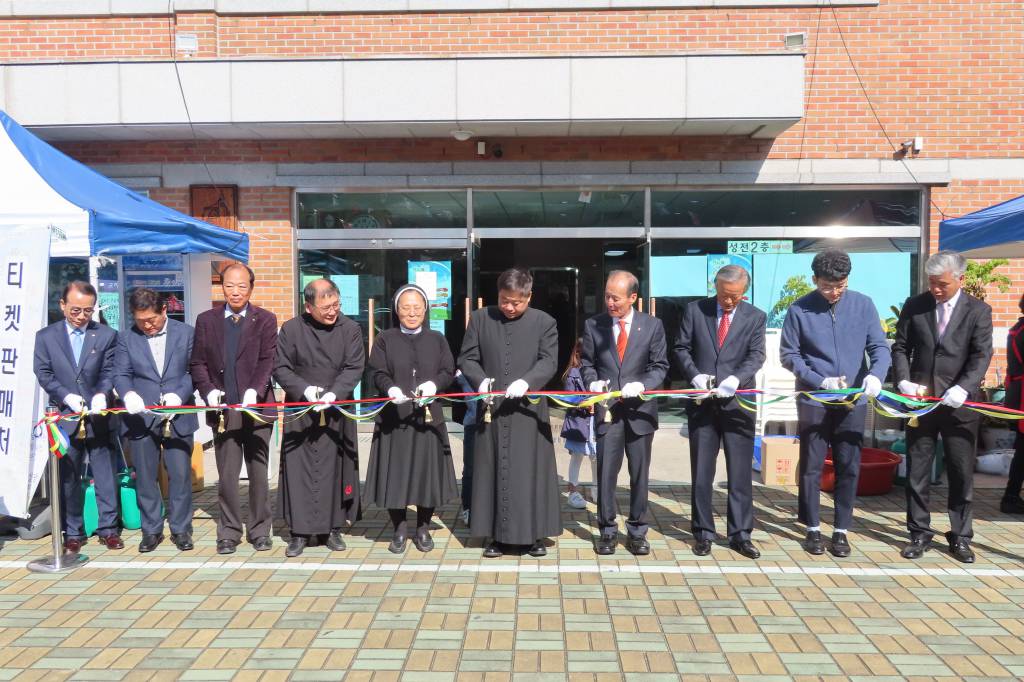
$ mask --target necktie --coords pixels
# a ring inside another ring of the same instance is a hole
[[[938,332],[939,338],[943,335],[947,325],[949,317],[949,313],[948,309],[949,305],[948,302],[940,303],[939,311]]]
[[[84,332],[80,329],[74,329],[71,336],[72,342],[72,348],[76,365],[80,364],[80,358],[84,341]]]
[[[621,362],[624,356],[628,338],[627,333],[626,324],[624,320],[620,318],[619,323],[619,333],[616,342],[616,348],[619,360]]]
[[[241,315],[237,314],[231,314],[230,318],[232,322],[232,323],[236,325],[240,323],[241,319]]]
[[[719,322],[717,333],[717,340],[720,348],[723,344],[728,334],[730,324],[729,319],[729,315],[723,311],[723,313]]]

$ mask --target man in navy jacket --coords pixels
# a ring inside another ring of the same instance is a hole
[[[796,386],[798,391],[829,390],[860,386],[866,396],[876,397],[891,363],[891,359],[876,307],[869,297],[846,288],[852,266],[849,256],[839,249],[829,248],[818,253],[811,264],[816,290],[800,298],[789,308],[783,326],[780,353],[782,364],[796,375]],[[819,514],[821,474],[827,450],[831,448],[836,475],[834,531],[829,549],[834,556],[845,557],[851,553],[847,533],[852,521],[867,404],[863,397],[854,406],[828,406],[802,396],[797,400],[800,439],[799,520],[808,527],[803,546],[808,553],[819,555],[824,553]]]
[[[102,414],[107,408],[108,396],[112,388],[117,332],[92,320],[97,299],[96,289],[88,282],[74,281],[66,285],[59,301],[65,318],[40,330],[35,337],[34,371],[40,385],[47,392],[51,406],[65,414],[86,415],[84,438],[78,438],[79,422],[62,420],[57,425],[69,440],[67,455],[60,459],[60,470],[65,551],[76,554],[85,542],[82,480],[88,459],[95,484],[97,508],[99,517],[97,533],[102,544],[109,549],[120,549],[124,546],[119,534],[119,523],[117,509],[116,462],[110,446],[110,417]]]

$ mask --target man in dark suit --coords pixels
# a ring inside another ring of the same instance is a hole
[[[64,550],[76,554],[86,541],[83,518],[84,500],[82,482],[87,460],[90,465],[95,486],[98,515],[97,535],[107,548],[120,549],[124,546],[119,534],[118,507],[118,491],[115,478],[117,464],[110,446],[110,418],[100,413],[107,409],[114,371],[114,357],[118,335],[113,329],[92,320],[98,293],[89,282],[73,281],[66,285],[59,302],[65,318],[40,330],[36,335],[34,357],[34,372],[41,387],[47,392],[52,408],[64,414],[80,414],[85,422],[84,438],[79,438],[79,422],[61,421],[58,426],[68,439],[69,447],[66,455],[60,459],[60,468],[64,539]]]
[[[220,274],[226,302],[200,314],[196,322],[195,339],[191,360],[191,373],[195,385],[209,406],[238,405],[249,406],[274,402],[270,379],[276,354],[277,320],[274,314],[249,302],[256,281],[253,271],[242,263],[232,263]],[[219,554],[233,554],[242,537],[242,519],[239,496],[239,474],[244,460],[249,480],[249,511],[248,538],[257,552],[271,549],[272,512],[268,492],[268,455],[272,426],[277,417],[276,408],[258,409],[262,422],[236,410],[207,413],[207,421],[215,432],[215,453],[218,471],[218,497],[220,512],[217,529],[217,550]]]
[[[765,361],[765,313],[742,300],[751,280],[747,271],[738,265],[728,265],[719,270],[715,278],[716,296],[692,302],[684,309],[673,353],[683,375],[697,389],[712,392],[713,399],[686,401],[692,477],[692,530],[695,538],[694,553],[700,556],[709,555],[715,534],[712,500],[714,478],[720,445],[724,442],[728,483],[727,530],[731,549],[749,558],[757,559],[761,554],[750,538],[753,526],[751,465],[754,437],[754,413],[742,407],[734,398],[736,390],[755,388],[755,374]]]
[[[961,562],[972,563],[975,555],[971,549],[973,477],[976,455],[975,445],[981,415],[961,408],[968,399],[980,399],[980,386],[986,374],[992,355],[992,314],[990,306],[960,289],[967,266],[965,258],[956,252],[940,251],[930,256],[925,265],[930,290],[907,299],[898,318],[896,339],[892,349],[894,373],[902,394],[942,396],[941,407],[919,419],[919,426],[907,428],[907,523],[912,541],[900,552],[904,558],[918,559],[929,549],[934,530],[930,527],[929,488],[936,437],[941,435],[949,484],[948,507],[951,529],[946,536],[952,556]]]
[[[152,552],[163,540],[162,496],[157,478],[161,454],[168,477],[168,520],[172,540],[181,552],[193,549],[192,524],[191,459],[194,433],[199,425],[195,414],[180,415],[170,418],[145,411],[147,406],[177,407],[192,403],[193,387],[189,369],[194,333],[189,325],[168,318],[166,304],[158,293],[148,288],[137,288],[129,296],[129,308],[134,319],[133,327],[120,335],[115,360],[114,385],[127,410],[123,423],[137,475],[136,485],[143,535],[139,548],[140,553]]]
[[[632,308],[638,297],[639,283],[634,275],[625,271],[611,271],[605,287],[606,312],[590,318],[585,323],[581,364],[583,377],[592,392],[620,390],[622,398],[609,406],[598,405],[595,415],[597,438],[599,536],[596,549],[598,554],[609,555],[615,552],[617,529],[616,485],[624,454],[628,460],[630,479],[630,511],[626,521],[629,552],[638,555],[648,555],[651,549],[647,540],[648,480],[651,446],[658,423],[657,403],[640,399],[641,393],[659,388],[665,379],[668,367],[665,333],[661,321]]]

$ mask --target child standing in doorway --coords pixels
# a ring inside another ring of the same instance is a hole
[[[581,492],[579,481],[580,469],[584,458],[589,459],[592,483],[590,487],[591,498],[596,500],[597,467],[596,462],[596,438],[594,426],[594,409],[590,408],[568,408],[560,435],[564,440],[566,449],[571,454],[567,477],[569,494],[567,502],[570,507],[580,509],[586,508],[586,501]],[[568,363],[562,375],[564,390],[571,392],[586,392],[580,369],[580,358],[582,350],[582,339],[577,339]]]

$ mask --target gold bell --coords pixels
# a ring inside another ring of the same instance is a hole
[[[218,433],[225,433],[225,416],[223,410],[219,413],[218,426]]]
[[[919,420],[917,416],[912,416],[908,421],[908,426],[912,428],[917,428],[919,425]]]
[[[605,409],[605,412],[603,420],[606,423],[612,423],[613,419],[611,408],[605,400],[602,404]]]
[[[491,404],[489,403],[485,403],[484,420],[483,418],[484,423],[492,423]]]
[[[86,417],[85,413],[82,413],[79,420],[79,425],[76,434],[76,438],[84,440],[87,436],[86,425]]]
[[[424,423],[432,423],[432,417],[429,404],[424,404],[423,407],[425,413],[424,416]]]
[[[164,422],[163,435],[164,438],[169,438],[171,435],[171,422],[170,418],[165,418]]]
[[[325,410],[321,410],[320,413],[319,422],[319,426],[321,427],[325,427],[326,423]]]

